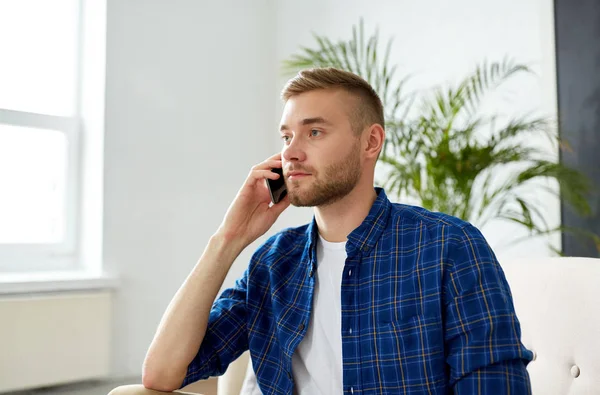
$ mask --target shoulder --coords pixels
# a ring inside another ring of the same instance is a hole
[[[469,222],[454,216],[439,212],[431,211],[421,207],[396,203],[392,204],[390,227],[394,232],[394,229],[402,229],[403,232],[409,229],[421,229],[432,237],[431,238],[443,242],[447,246],[446,250],[448,254],[455,250],[460,250],[465,248],[470,245],[475,245],[481,247],[489,248],[486,240],[482,233],[476,226]]]
[[[401,221],[406,224],[422,225],[428,229],[432,229],[444,227],[456,233],[465,228],[472,227],[474,226],[468,222],[457,217],[440,212],[436,212],[428,210],[422,207],[397,203],[392,203],[391,214],[391,218],[393,222],[397,222]]]
[[[279,231],[266,239],[256,250],[253,254],[252,259],[252,264],[269,264],[285,256],[291,257],[297,255],[301,255],[308,243],[309,237],[309,224],[299,226],[286,228]]]

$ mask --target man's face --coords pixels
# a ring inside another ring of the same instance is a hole
[[[352,191],[358,182],[362,172],[361,149],[360,140],[351,127],[349,115],[353,108],[354,99],[342,90],[318,90],[303,93],[292,97],[286,102],[281,120],[282,158],[285,179],[291,204],[295,206],[311,207],[329,205],[342,198]]]

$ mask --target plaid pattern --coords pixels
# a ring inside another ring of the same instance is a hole
[[[534,355],[521,344],[520,325],[515,313],[509,286],[493,252],[477,228],[456,218],[417,207],[391,203],[382,188],[376,188],[378,197],[364,222],[349,235],[346,246],[347,258],[342,281],[342,312],[343,394],[531,394],[530,383],[526,367]],[[298,228],[287,229],[273,236],[256,251],[244,276],[218,298],[210,314],[208,330],[198,353],[190,365],[182,386],[206,377],[223,374],[229,363],[249,348],[260,389],[265,394],[292,394],[291,356],[306,332],[310,317],[316,260],[317,225],[313,222]]]

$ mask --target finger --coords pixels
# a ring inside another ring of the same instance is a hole
[[[269,160],[262,163],[268,168],[282,168],[282,161],[280,160]]]
[[[265,179],[270,179],[275,180],[279,178],[279,174],[275,173],[270,170],[252,170],[249,174],[246,181],[246,185],[250,185],[251,186],[255,185],[257,181]]]
[[[252,167],[252,170],[262,170],[274,168],[282,168],[282,161],[280,160],[275,160],[271,159],[260,163]]]
[[[281,160],[281,152],[279,152],[266,159],[269,160],[276,159]]]
[[[281,152],[279,152],[271,156],[259,164],[264,164],[268,162],[277,161],[281,162],[282,159]],[[281,167],[280,165],[279,167]]]
[[[253,178],[258,179],[266,178],[274,180],[280,178],[279,174],[274,172],[269,169],[270,170],[252,170],[251,174]]]

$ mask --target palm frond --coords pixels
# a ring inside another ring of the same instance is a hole
[[[506,58],[501,62],[493,62],[489,63],[488,60],[484,60],[481,64],[476,66],[475,71],[460,83],[458,91],[465,94],[460,94],[460,99],[464,104],[469,115],[474,115],[477,111],[484,97],[487,93],[496,89],[515,75],[522,73],[531,73],[530,68],[525,65],[516,63],[510,58]]]
[[[586,216],[591,214],[591,208],[586,198],[591,191],[592,187],[588,178],[578,171],[561,164],[543,160],[540,160],[535,162],[528,168],[521,172],[517,177],[517,182],[522,183],[537,178],[549,178],[554,179],[558,182],[561,192],[562,198],[575,209],[578,214]]]
[[[516,136],[521,139],[535,135],[541,135],[547,138],[550,143],[555,147],[558,140],[558,137],[552,126],[551,122],[547,119],[541,118],[536,118],[530,119],[526,116],[522,116],[517,118],[509,120],[506,125],[493,133],[490,138],[490,144],[502,144],[507,141],[513,141]]]

